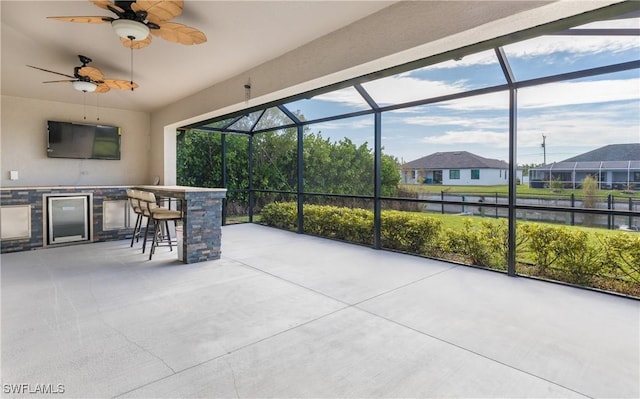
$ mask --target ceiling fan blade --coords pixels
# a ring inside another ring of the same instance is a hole
[[[67,16],[65,17],[47,17],[47,19],[51,19],[68,22],[83,23],[89,23],[94,24],[105,23],[110,22],[114,20],[114,18],[101,16]]]
[[[66,74],[53,71],[49,70],[34,66],[28,65],[26,66],[43,71],[59,75],[75,79],[75,77],[71,75]]]
[[[95,88],[94,93],[105,93],[109,91],[110,91],[110,87],[106,84],[105,83],[101,83],[96,85],[96,90]]]
[[[125,10],[118,6],[113,2],[108,0],[91,0],[92,3],[97,6],[106,10],[108,10],[114,12],[116,11],[120,13],[124,13],[126,11]]]
[[[138,88],[139,86],[137,83],[124,80],[116,79],[104,79],[104,81],[103,85],[105,85],[111,89],[128,90],[130,90]]]
[[[69,82],[73,82],[78,80],[76,79],[72,79],[74,80],[63,80],[49,81],[45,81],[41,83],[52,83]]]
[[[88,77],[90,80],[95,81],[101,81],[105,78],[103,74],[98,68],[86,66],[79,69],[78,72],[79,75],[84,77]]]
[[[151,43],[152,38],[150,34],[148,37],[142,40],[134,41],[128,40],[130,39],[120,38],[121,42],[124,46],[128,48],[139,49],[143,48],[147,46]]]
[[[151,29],[152,34],[159,36],[168,41],[174,42],[186,45],[200,44],[207,41],[206,35],[202,32],[192,27],[177,23],[169,22],[159,22],[160,29]]]
[[[181,14],[183,9],[184,4],[184,0],[139,0],[131,4],[132,10],[137,12],[144,11],[155,20],[166,21],[175,17]]]

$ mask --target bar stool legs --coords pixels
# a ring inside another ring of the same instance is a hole
[[[134,189],[126,189],[127,196],[131,207],[137,216],[136,221],[132,235],[130,247],[133,247],[134,241],[135,239],[136,243],[139,239],[143,216],[143,212],[141,206],[139,196],[139,191]]]
[[[134,241],[138,242],[140,233],[143,215],[140,213],[138,213],[137,216],[132,236],[131,241],[130,247],[133,247]]]
[[[144,236],[142,249],[142,253],[145,253],[146,245],[149,232],[149,226],[152,220],[152,218],[151,217],[147,217],[147,221],[144,233]]]
[[[168,220],[164,220],[164,224],[159,220],[155,220],[154,233],[149,256],[149,260],[151,260],[156,248],[162,244],[160,243],[166,241],[165,245],[169,246],[171,252],[173,249],[173,245],[169,229]],[[175,225],[175,218],[170,220],[174,220]],[[176,243],[177,246],[177,240]]]

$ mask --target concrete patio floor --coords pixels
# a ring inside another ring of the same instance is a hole
[[[221,260],[187,265],[176,262],[176,253],[160,247],[151,262],[127,241],[97,243],[10,254],[1,256],[2,320],[2,380],[4,397],[29,396],[9,393],[11,389],[38,391],[43,385],[59,392],[55,397],[213,397],[236,398],[269,397],[366,397],[540,397],[640,397],[640,301],[522,278],[513,278],[497,273],[286,232],[257,225],[247,224],[223,227]]]

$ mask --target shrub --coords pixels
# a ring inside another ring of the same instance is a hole
[[[472,264],[480,266],[501,269],[506,269],[506,260],[505,243],[508,238],[506,231],[506,226],[495,228],[499,224],[484,220],[478,224],[472,223],[471,219],[465,219],[462,230],[445,229],[443,244],[445,251],[466,257]]]
[[[527,237],[527,248],[532,257],[540,275],[545,275],[569,282],[580,284],[587,284],[603,270],[604,260],[602,247],[594,245],[589,239],[589,234],[581,230],[571,229],[564,227],[541,224],[526,224],[521,227],[522,231]]]
[[[297,203],[289,202],[282,203],[278,202],[274,202],[266,205],[262,208],[261,213],[263,223],[272,226],[289,230],[296,230],[297,224]]]
[[[620,232],[620,233],[603,237],[601,241],[604,248],[605,256],[605,264],[609,267],[612,272],[625,278],[628,278],[640,284],[640,235],[633,235],[633,233],[626,233]]]
[[[547,269],[555,263],[559,256],[557,249],[558,244],[561,242],[561,231],[556,227],[543,224],[523,224],[521,227],[522,234],[526,236],[528,244],[526,248],[531,255],[535,264],[539,269],[541,274],[545,274]]]
[[[373,245],[373,212],[365,209],[308,204],[304,206],[303,222],[305,233],[339,239],[351,242],[369,245]],[[381,215],[381,239],[383,247],[420,254],[424,254],[432,250],[436,247],[441,224],[439,220],[416,214],[398,211],[383,211]],[[291,230],[295,230],[297,225],[297,204],[292,202],[284,203],[275,202],[267,205],[262,209],[262,222],[268,225]]]
[[[305,232],[312,234],[339,239],[362,244],[371,244],[373,240],[373,213],[369,211],[355,208],[339,207],[320,205],[305,205],[304,210],[304,226]]]
[[[564,185],[560,178],[556,178],[550,183],[549,187],[553,193],[559,193],[563,191]]]
[[[603,268],[603,252],[601,246],[590,245],[587,232],[579,230],[569,230],[563,227],[558,229],[561,230],[562,241],[553,246],[558,254],[558,258],[557,262],[560,269],[560,279],[573,283],[587,285],[597,276],[599,275]]]
[[[399,211],[383,211],[381,214],[381,245],[386,248],[420,254],[429,254],[437,247],[439,234],[441,229],[441,221],[425,216]]]

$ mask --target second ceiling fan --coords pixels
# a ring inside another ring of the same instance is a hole
[[[103,74],[98,68],[87,65],[93,61],[86,56],[78,55],[82,65],[74,67],[73,75],[54,71],[30,65],[28,67],[66,77],[69,78],[64,80],[48,81],[42,83],[71,83],[76,90],[84,92],[106,93],[112,89],[128,90],[129,88],[132,91],[140,86],[135,82],[118,79],[105,78]]]
[[[69,22],[98,24],[103,23],[110,23],[125,47],[136,49],[148,46],[151,42],[151,33],[168,41],[188,45],[205,43],[207,39],[204,33],[195,28],[169,21],[171,19],[181,14],[184,4],[184,0],[148,0],[126,1],[91,0],[92,3],[99,7],[110,11],[116,14],[117,18],[106,16],[73,16],[47,17],[51,19]]]

